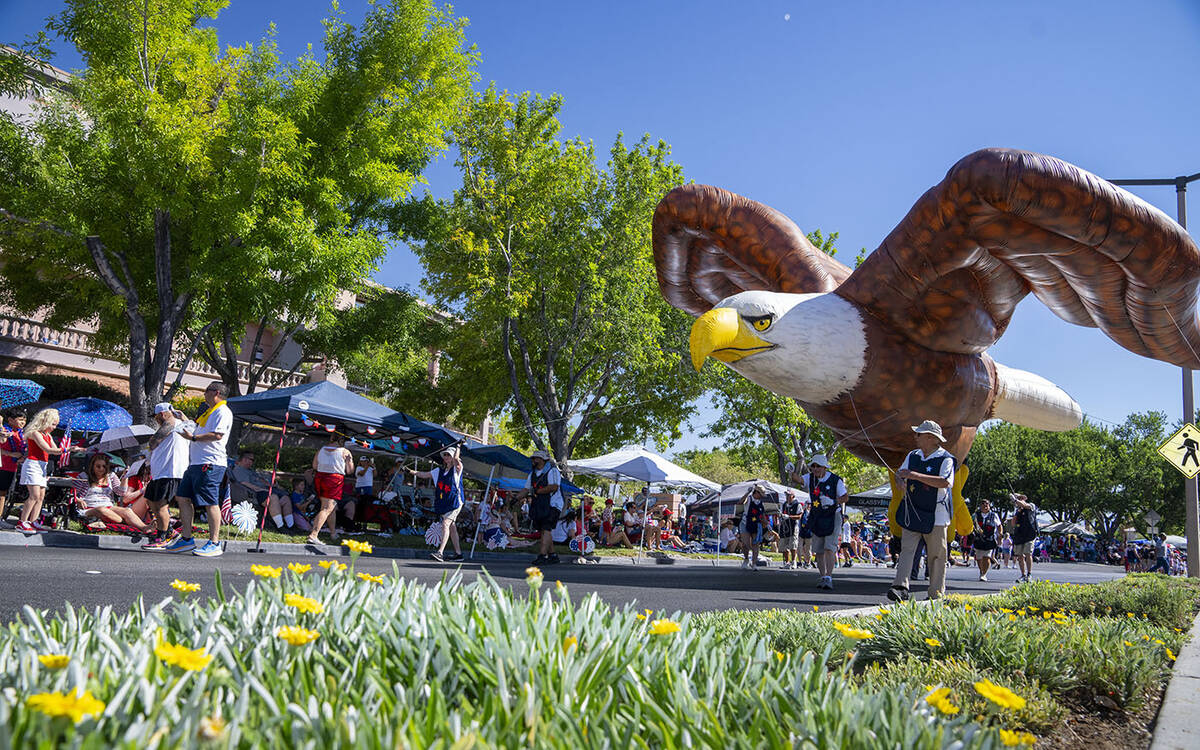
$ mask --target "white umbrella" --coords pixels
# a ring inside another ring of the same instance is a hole
[[[1174,535],[1168,535],[1165,539],[1166,543],[1179,547],[1186,547],[1187,541],[1185,537]]]
[[[150,438],[157,430],[145,425],[136,424],[109,428],[103,431],[101,438],[95,447],[102,452],[112,451],[136,447]]]

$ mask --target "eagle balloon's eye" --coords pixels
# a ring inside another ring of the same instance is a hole
[[[764,316],[746,317],[747,321],[750,322],[754,329],[761,332],[767,330],[772,325],[774,316],[769,314]]]

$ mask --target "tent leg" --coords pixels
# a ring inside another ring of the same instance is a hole
[[[488,482],[483,496],[482,503],[488,503],[493,479],[495,471],[495,465],[493,464],[490,469]],[[473,561],[479,533],[479,528],[480,524],[477,518],[476,529],[472,542],[471,551],[469,557]]]
[[[650,494],[647,486],[646,499],[644,506],[643,523],[642,532],[639,541],[639,547],[637,557],[637,561],[640,562],[642,549],[643,549],[648,527],[648,511],[650,499]]]
[[[719,566],[721,550],[721,544],[720,540],[722,523],[721,518],[721,504],[720,495],[718,495],[717,515],[716,522],[717,543],[716,548],[716,557],[714,561],[714,566]]]
[[[286,433],[290,410],[287,410],[285,416],[275,458],[271,478],[267,492],[267,498],[264,502],[260,523],[260,527],[255,549],[250,552],[262,553],[261,546],[261,541],[267,515],[269,511],[269,505],[272,492],[275,484],[282,445],[283,440]]]

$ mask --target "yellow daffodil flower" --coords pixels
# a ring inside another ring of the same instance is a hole
[[[659,619],[651,621],[650,629],[650,633],[654,635],[668,635],[680,632],[681,628],[677,622],[669,619]]]
[[[55,670],[65,668],[70,661],[70,656],[63,654],[48,654],[37,656],[38,661],[46,668]]]
[[[281,626],[276,631],[276,636],[294,646],[299,646],[304,645],[313,641],[320,637],[320,633],[316,630],[312,630],[297,626]]]
[[[302,612],[314,614],[321,614],[324,610],[323,605],[318,601],[314,599],[294,594],[285,594],[285,605],[295,608]]]
[[[925,643],[931,647],[938,647],[944,645],[940,641],[934,638],[924,638]]]
[[[568,636],[568,637],[564,639],[562,646],[563,652],[566,653],[572,648],[578,646],[578,641],[576,637],[572,636]]]
[[[1006,746],[1019,746],[1026,745],[1031,746],[1036,742],[1036,737],[1029,732],[1013,731],[1001,729],[1000,734],[1001,742]]]
[[[192,593],[200,590],[201,586],[200,584],[187,582],[179,579],[174,579],[170,585],[174,589],[183,593]]]
[[[362,581],[381,584],[384,582],[384,576],[381,574],[377,575],[373,575],[362,572],[357,573],[357,575]]]
[[[93,696],[90,691],[85,691],[81,694],[75,693],[40,693],[30,696],[25,703],[29,708],[52,717],[69,717],[72,723],[79,723],[86,715],[99,715],[107,705]]]
[[[282,573],[282,567],[276,567],[265,565],[256,564],[251,566],[251,570],[254,575],[261,577],[279,579]]]
[[[342,545],[348,547],[352,552],[359,553],[364,553],[369,554],[373,552],[372,546],[368,543],[355,540],[343,540]]]
[[[871,631],[863,629],[858,629],[843,623],[835,622],[834,626],[843,636],[857,640],[873,639],[874,635]]]
[[[1007,688],[993,683],[989,680],[983,680],[974,683],[975,690],[986,699],[1004,708],[1018,710],[1026,706],[1026,699],[1014,693]]]
[[[172,666],[176,666],[188,671],[197,671],[202,670],[212,661],[213,656],[207,653],[207,648],[191,649],[184,646],[170,643],[165,640],[160,630],[158,636],[158,640],[154,653],[164,662]]]
[[[345,571],[348,565],[332,560],[324,560],[317,563],[322,568],[327,569],[332,569],[335,571]]]
[[[311,564],[304,564],[293,562],[288,564],[288,569],[297,575],[303,575],[311,570]]]

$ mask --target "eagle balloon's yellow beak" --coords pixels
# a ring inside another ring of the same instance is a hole
[[[727,363],[737,361],[752,354],[774,348],[774,346],[749,332],[741,323],[738,313],[732,308],[724,307],[712,309],[702,315],[695,321],[691,330],[689,342],[692,362],[697,372],[701,369],[706,358],[710,356]]]

